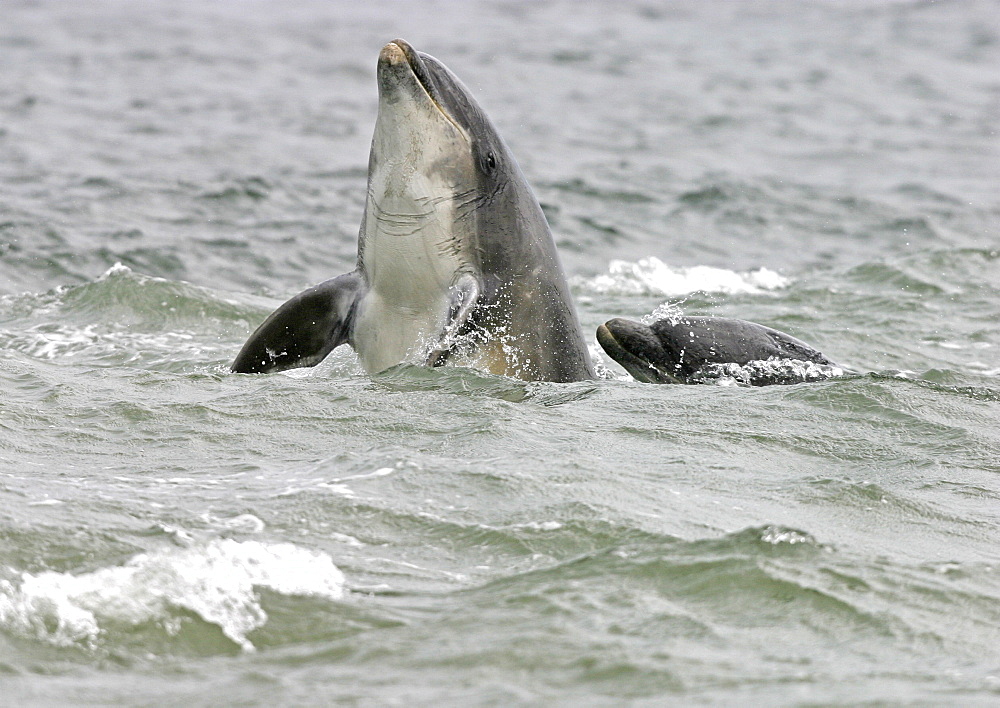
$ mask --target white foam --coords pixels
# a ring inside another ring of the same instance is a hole
[[[247,513],[227,518],[217,517],[209,513],[205,513],[202,517],[206,522],[214,526],[228,530],[252,534],[261,533],[265,530],[266,526],[265,522],[257,516]]]
[[[691,380],[701,383],[712,383],[723,386],[748,385],[789,384],[822,380],[845,375],[845,371],[840,367],[807,361],[776,358],[751,361],[743,365],[733,363],[707,364],[692,375]]]
[[[793,545],[805,543],[808,544],[816,544],[815,540],[810,534],[792,529],[772,526],[768,526],[763,529],[761,536],[761,541],[774,545],[786,544]]]
[[[651,256],[635,262],[616,260],[610,262],[607,274],[599,275],[593,278],[575,278],[572,284],[581,290],[603,294],[673,296],[687,295],[697,292],[734,294],[739,293],[754,294],[786,287],[790,281],[776,272],[766,268],[743,273],[707,266],[672,268],[657,258]]]
[[[618,375],[609,369],[605,361],[603,349],[596,343],[588,344],[588,349],[592,362],[596,376],[600,379],[607,380],[631,380],[631,377],[627,375]]]
[[[354,475],[338,478],[331,480],[332,483],[340,483],[351,480],[358,480],[386,476],[396,472],[400,469],[401,465],[398,464],[394,467],[385,467],[379,468],[372,472],[368,473]]]
[[[131,268],[119,262],[117,262],[96,279],[98,282],[103,281],[116,276],[126,276],[132,274],[133,272]]]
[[[542,522],[529,522],[521,524],[516,524],[511,528],[521,529],[525,529],[537,531],[553,531],[563,529],[563,523],[555,521],[544,521]]]
[[[91,324],[80,327],[58,324],[44,324],[20,331],[0,330],[0,345],[7,349],[14,349],[34,358],[48,360],[62,360],[82,356],[93,358],[120,356],[127,364],[136,361],[145,353],[160,351],[173,353],[184,352],[192,357],[212,354],[224,348],[221,344],[197,341],[193,333],[183,331],[154,333],[130,331],[127,326],[118,324],[97,325]]]
[[[227,637],[249,652],[255,649],[246,635],[265,624],[268,618],[260,603],[256,588],[266,588],[285,595],[315,596],[335,600],[343,597],[344,576],[327,555],[288,544],[267,544],[253,541],[239,542],[227,539],[214,541],[199,547],[137,555],[124,564],[78,575],[56,572],[22,573],[19,580],[0,580],[0,627],[60,646],[96,647],[107,625],[137,625],[155,621],[177,632],[176,609],[197,613],[204,621],[217,625]]]

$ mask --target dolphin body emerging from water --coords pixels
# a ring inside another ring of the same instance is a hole
[[[442,63],[397,39],[381,49],[377,71],[379,105],[369,164],[367,200],[359,236],[357,269],[298,294],[271,314],[249,338],[231,366],[234,372],[259,373],[316,365],[340,344],[350,344],[369,374],[406,362],[438,366],[450,361],[497,374],[528,380],[566,382],[596,377],[550,230],[538,202],[500,135],[467,89]]]
[[[636,380],[648,383],[695,383],[707,366],[718,364],[745,365],[755,361],[777,360],[807,362],[837,369],[842,368],[813,347],[783,332],[755,323],[737,319],[695,316],[662,319],[647,325],[621,318],[612,319],[599,326],[597,333],[598,342],[607,354],[621,365]],[[788,379],[770,381],[765,378],[754,382],[755,385],[792,382]]]

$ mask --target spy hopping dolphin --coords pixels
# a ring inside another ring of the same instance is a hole
[[[438,366],[450,361],[514,378],[564,382],[596,377],[553,239],[539,204],[504,141],[466,87],[441,62],[396,39],[381,49],[377,70],[379,105],[369,161],[367,202],[360,228],[356,270],[317,285],[292,298],[271,314],[249,338],[231,366],[234,372],[259,373],[316,365],[340,344],[350,344],[369,374],[406,362]]]

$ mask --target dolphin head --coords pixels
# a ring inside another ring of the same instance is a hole
[[[425,158],[424,167],[442,169],[456,165],[432,164],[449,146],[452,154],[462,151],[471,164],[462,165],[474,169],[478,177],[483,178],[500,172],[501,163],[510,160],[509,152],[490,120],[461,81],[443,64],[432,56],[417,51],[402,39],[396,39],[381,49],[378,64],[379,114],[376,126],[376,140],[382,143],[374,146],[377,159],[388,153],[401,154],[391,149],[399,146],[398,141],[405,141],[410,150],[402,152],[403,159]]]
[[[379,106],[370,159],[370,195],[376,198],[413,199],[414,213],[429,213],[430,209],[421,210],[420,205],[430,206],[448,198],[461,201],[490,190],[490,183],[503,178],[502,164],[511,160],[509,152],[489,119],[460,80],[438,60],[414,49],[402,39],[385,44],[379,55],[377,71]]]
[[[676,361],[664,347],[656,332],[648,326],[632,321],[620,318],[615,318],[599,326],[597,333],[598,342],[607,354],[622,366],[636,380],[647,383],[681,383],[671,372]]]

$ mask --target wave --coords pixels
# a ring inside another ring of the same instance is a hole
[[[210,318],[232,319],[240,316],[244,311],[239,302],[193,284],[136,273],[130,268],[118,263],[92,281],[78,285],[60,287],[42,294],[28,293],[0,298],[0,320],[56,313],[82,319],[109,321],[116,317],[121,321],[131,324]]]
[[[704,266],[683,267],[673,268],[654,256],[650,256],[636,261],[614,260],[610,262],[607,273],[589,278],[578,277],[571,280],[571,284],[578,290],[591,294],[671,296],[689,295],[697,292],[735,294],[758,294],[786,287],[791,281],[778,273],[767,268],[741,273],[726,269]]]
[[[85,362],[95,365],[120,366],[141,366],[145,368],[169,368],[172,362],[222,358],[231,353],[231,347],[200,341],[196,333],[182,331],[153,333],[134,332],[125,327],[110,325],[103,327],[96,325],[75,326],[71,325],[50,324],[37,326],[20,332],[0,330],[0,349],[19,352],[37,360]]]
[[[852,288],[870,291],[890,292],[897,298],[913,299],[955,297],[983,297],[983,302],[991,302],[996,293],[996,271],[1000,253],[999,249],[965,248],[933,248],[900,257],[881,258],[858,264],[845,271],[841,277],[842,282],[850,283]]]
[[[118,263],[93,281],[78,285],[61,287],[41,294],[29,293],[0,297],[0,348],[21,353],[34,359],[84,361],[97,365],[167,367],[194,360],[222,360],[232,355],[233,342],[243,339],[253,323],[269,310],[266,303],[259,308],[249,307],[224,295],[189,283],[138,274]]]
[[[245,317],[257,308],[249,308],[234,299],[200,286],[137,273],[120,263],[113,266],[95,279],[79,285],[62,286],[44,293],[25,293],[0,297],[0,323],[15,321],[33,323],[51,322],[56,316],[61,321],[100,323],[114,322],[130,326],[155,326],[186,321],[235,321]],[[269,311],[265,304],[260,311]]]
[[[137,555],[122,565],[76,575],[61,572],[23,573],[13,580],[0,580],[0,626],[11,633],[62,647],[97,648],[111,631],[155,624],[162,626],[170,636],[176,636],[193,616],[216,627],[245,652],[255,648],[248,635],[269,621],[258,592],[259,587],[287,596],[312,596],[336,601],[344,595],[344,577],[329,556],[286,543],[269,544],[253,541],[239,542],[227,539],[214,541],[199,547]]]

